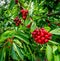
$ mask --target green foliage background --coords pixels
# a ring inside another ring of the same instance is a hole
[[[0,6],[0,61],[39,61],[37,60],[42,61],[60,61],[60,24],[59,26],[60,22],[60,0],[19,0],[19,3],[17,4],[15,4],[15,0],[10,0],[10,1],[9,5],[7,2],[2,6]],[[34,41],[32,37],[31,32],[33,32],[36,28],[40,27],[39,28],[43,27],[48,31],[52,33],[53,34],[52,39],[53,40],[51,40],[47,43],[43,45],[39,44],[38,44],[35,42]],[[26,20],[24,21],[22,18],[21,14],[20,12],[22,6],[23,8],[28,10],[29,12]],[[17,27],[14,22],[15,21],[13,21],[16,16],[17,16],[23,21],[21,22],[25,25],[20,25]],[[32,21],[32,24],[30,28],[27,28],[26,26],[31,23]],[[8,42],[7,39],[9,38],[10,38]],[[49,21],[46,21],[47,20]]]

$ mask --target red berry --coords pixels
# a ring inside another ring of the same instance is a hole
[[[37,36],[37,37],[39,40],[41,36]]]
[[[26,18],[26,16],[23,16],[24,21]]]
[[[31,24],[27,25],[27,28],[30,28],[31,25],[29,25]]]
[[[47,35],[45,35],[45,38],[48,39],[50,37]]]
[[[40,35],[40,32],[39,32],[36,34]]]
[[[19,20],[19,17],[17,17],[13,20],[15,21]]]
[[[35,32],[39,32],[39,29],[36,29]]]
[[[47,34],[49,33],[45,30],[43,30],[44,35],[45,34]]]
[[[21,20],[19,20],[20,25],[21,24]]]
[[[45,37],[41,37],[41,40],[45,40]]]
[[[42,29],[39,29],[40,32],[42,32]]]
[[[35,35],[36,33],[37,32],[33,32],[32,35]]]
[[[41,42],[40,38],[37,42],[40,43],[41,43]]]
[[[44,35],[45,34],[41,32],[41,36],[43,37]]]
[[[21,9],[23,10],[19,11],[22,13],[22,18],[25,20],[27,16],[28,12],[28,10]]]
[[[26,13],[28,13],[28,10],[25,10]]]
[[[16,26],[20,25],[16,23]]]
[[[26,16],[26,12],[24,12],[23,11],[22,16]]]
[[[35,38],[35,41],[39,40],[37,39],[39,38]]]
[[[18,4],[18,0],[15,0],[15,3]]]
[[[45,39],[45,43],[48,42],[48,39]]]
[[[51,40],[53,38],[49,37],[48,36],[48,40]]]
[[[25,12],[24,11],[24,9],[20,10],[21,13]]]
[[[41,40],[40,44],[44,44],[46,42],[42,41]]]
[[[41,30],[44,30],[44,28],[41,28]]]
[[[49,38],[51,36],[53,35],[50,33],[48,33]]]
[[[45,39],[45,43],[48,42],[48,39]]]
[[[32,23],[31,23],[27,25],[27,28],[30,28]]]
[[[14,21],[16,24],[17,27],[20,23],[21,25],[21,19],[20,21],[19,17],[16,17],[14,20]]]

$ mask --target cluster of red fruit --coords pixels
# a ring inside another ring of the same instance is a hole
[[[14,20],[14,21],[16,24],[16,26],[19,26],[21,23],[21,19],[20,21],[19,17],[16,17]]]
[[[44,44],[48,42],[51,38],[52,34],[48,32],[43,28],[39,29],[37,29],[32,32],[32,36],[36,42],[40,44]]]
[[[15,0],[15,3],[18,4],[18,0]]]
[[[25,20],[27,16],[28,12],[28,10],[21,9],[23,10],[19,11],[22,13],[22,18]]]

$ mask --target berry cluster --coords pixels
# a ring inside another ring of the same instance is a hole
[[[18,0],[15,0],[15,3],[18,4]]]
[[[16,17],[14,20],[14,21],[16,24],[16,26],[19,26],[21,23],[21,19],[20,21],[19,17]]]
[[[51,39],[52,34],[48,32],[43,28],[39,29],[37,29],[32,32],[32,36],[37,43],[42,44],[46,43],[47,42]]]
[[[25,20],[27,16],[28,12],[28,10],[21,9],[23,10],[19,11],[22,13],[22,18]]]

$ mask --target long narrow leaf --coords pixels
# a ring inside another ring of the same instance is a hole
[[[52,49],[50,45],[47,45],[46,50],[46,54],[48,61],[52,61],[52,56],[53,58],[52,53],[53,52]]]
[[[22,60],[23,60],[23,58],[18,49],[16,45],[14,44],[16,43],[13,43],[13,47],[15,51]]]

